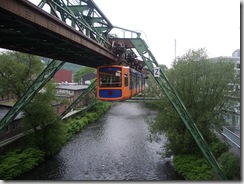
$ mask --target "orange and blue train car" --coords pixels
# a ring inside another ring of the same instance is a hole
[[[145,89],[145,75],[127,66],[114,65],[110,65],[108,66],[99,66],[97,69],[97,98],[101,100],[108,101],[117,101],[126,100],[132,97],[141,92]]]

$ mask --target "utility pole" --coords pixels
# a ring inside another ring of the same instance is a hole
[[[174,48],[175,60],[176,58],[176,38],[175,40],[175,50]]]

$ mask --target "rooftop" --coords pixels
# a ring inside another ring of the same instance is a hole
[[[2,120],[2,119],[8,112],[12,107],[13,106],[0,105],[0,120]],[[20,119],[22,117],[22,113],[21,112],[13,119],[15,120]]]
[[[89,87],[88,86],[88,85],[73,84],[68,84],[64,83],[66,84],[60,84],[55,88],[59,89],[74,90],[83,90]]]

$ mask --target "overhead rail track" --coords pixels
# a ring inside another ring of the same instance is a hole
[[[65,62],[65,61],[95,68],[101,65],[115,63],[118,59],[116,55],[108,48],[110,47],[109,42],[106,38],[108,32],[112,29],[112,25],[95,4],[91,1],[80,1],[80,4],[73,4],[60,0],[41,1],[38,7],[31,3],[25,0],[0,0],[0,47],[31,54],[47,57],[54,59],[46,68],[42,73],[27,90],[0,122],[0,129],[2,129],[8,125],[21,110],[34,96],[53,76],[56,72]],[[42,9],[46,4],[50,6],[50,14],[43,10]],[[71,27],[68,23],[69,19],[71,22]],[[74,107],[72,103],[70,107]]]
[[[102,65],[118,63],[122,65],[124,61],[130,61],[138,66],[140,70],[146,65],[151,75],[153,71],[154,66],[159,66],[156,60],[145,42],[140,38],[140,34],[137,34],[137,38],[124,38],[110,37],[109,32],[113,27],[112,25],[92,0],[79,0],[78,3],[70,4],[75,0],[42,0],[38,7],[25,0],[0,0],[0,47],[27,53],[51,58],[55,60],[62,60],[60,61],[53,61],[53,64],[49,65],[16,103],[10,113],[1,120],[0,125],[1,129],[7,125],[33,97],[46,83],[62,65],[65,61],[95,68]],[[217,162],[187,109],[185,107],[174,88],[162,70],[160,70],[161,77],[155,79],[158,84],[173,106],[187,128],[193,137],[207,160],[212,167],[219,179],[226,179]],[[50,7],[50,14],[41,9],[46,5]],[[134,48],[142,59],[142,61],[135,58]],[[117,48],[113,48],[117,43],[123,43]],[[87,92],[93,89],[93,83]],[[125,28],[124,31],[130,31]]]
[[[61,1],[45,1],[51,5],[51,6],[56,8],[55,13],[53,8],[50,14],[26,0],[0,0],[0,47],[3,48],[41,56],[63,61],[79,64],[95,68],[101,65],[114,63],[118,58],[109,50],[109,42],[107,41],[105,36],[112,27],[111,23],[104,17],[93,17],[89,15],[94,13],[90,13],[84,18],[81,13],[85,5],[66,5]],[[91,12],[98,8],[88,0],[83,2],[88,2],[86,8]],[[106,28],[105,26],[96,27],[96,21],[103,23],[103,24],[107,23]],[[65,22],[68,18],[72,18],[71,24],[75,26],[73,27]],[[57,14],[61,14],[61,19],[51,14]],[[100,31],[104,27],[105,32]],[[42,0],[42,7],[45,3]],[[71,8],[68,12],[67,8]],[[71,10],[75,11],[72,14]],[[105,20],[101,22],[100,19]]]

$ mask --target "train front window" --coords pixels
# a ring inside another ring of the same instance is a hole
[[[100,68],[99,71],[99,75],[100,87],[121,87],[121,68],[113,67],[110,67],[106,68]]]

